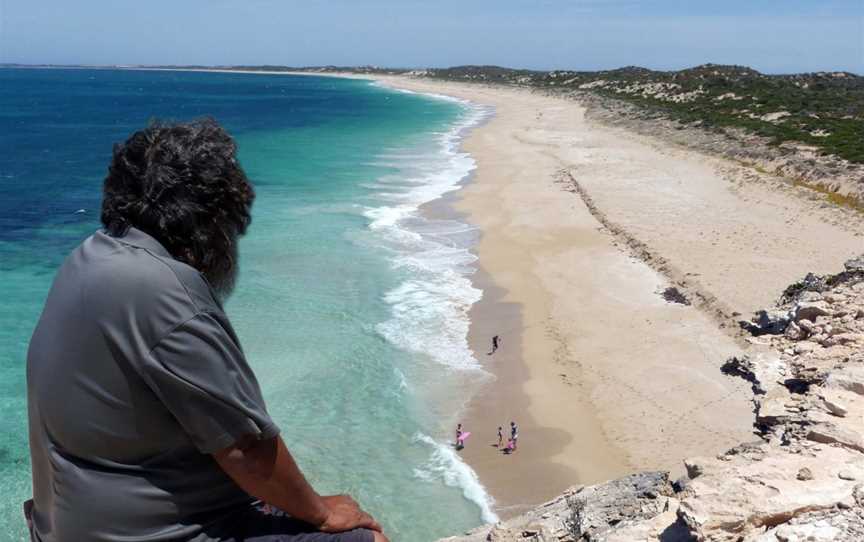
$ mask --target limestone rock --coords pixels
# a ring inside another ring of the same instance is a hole
[[[783,542],[796,542],[800,541],[815,542],[835,542],[842,535],[842,531],[837,527],[830,524],[826,521],[823,520],[812,523],[799,525],[784,525],[772,530],[769,536],[761,537],[756,540],[769,540]]]
[[[836,416],[841,417],[845,417],[848,413],[848,409],[843,405],[837,401],[823,396],[822,399],[824,405],[827,411]]]
[[[856,473],[852,471],[844,469],[838,472],[838,477],[842,480],[851,481],[855,481],[857,478]]]
[[[775,425],[789,418],[790,413],[786,406],[792,399],[792,395],[786,387],[775,387],[763,396],[757,399],[757,408],[756,423],[760,425]]]
[[[864,273],[864,254],[855,258],[848,260],[843,264],[847,272],[853,272]]]
[[[763,529],[774,527],[806,512],[830,509],[841,503],[854,504],[854,483],[840,478],[830,472],[832,465],[845,464],[849,468],[864,468],[864,455],[838,448],[825,447],[818,456],[790,453],[782,448],[765,445],[772,449],[757,462],[746,456],[738,456],[730,460],[716,460],[716,465],[704,468],[705,474],[694,480],[684,493],[678,513],[693,535],[700,540],[718,541],[731,541],[758,535]],[[797,476],[803,467],[812,472],[813,480],[799,481]]]
[[[837,507],[832,509],[810,512],[794,517],[788,522],[767,531],[752,540],[754,542],[801,542],[805,541],[824,542],[861,542],[864,538],[864,508],[857,504],[853,507]],[[863,486],[857,486],[856,491]]]
[[[751,330],[755,335],[764,334],[782,334],[794,315],[788,310],[761,310],[757,312],[752,320]]]
[[[626,542],[656,540],[667,542],[690,542],[692,539],[686,526],[678,521],[677,515],[678,501],[673,498],[666,498],[666,504],[663,512],[652,518],[635,522],[613,530],[604,538],[604,542]]]
[[[791,340],[796,341],[802,340],[809,336],[809,333],[797,324],[794,322],[790,322],[786,328],[784,333],[785,337]]]
[[[584,488],[573,495],[570,500],[571,516],[567,523],[568,528],[573,538],[587,540],[603,540],[612,529],[640,520],[654,518],[668,509],[669,504],[665,498],[672,495],[673,491],[667,472],[647,472],[632,475],[608,483]]]
[[[688,458],[684,460],[684,465],[688,476],[691,480],[696,478],[702,475],[704,471],[703,461],[699,461],[704,458]]]
[[[764,394],[770,389],[777,386],[777,382],[783,378],[785,364],[774,350],[758,350],[765,347],[754,346],[750,355],[731,357],[721,366],[721,371],[727,374],[743,378],[751,383],[754,394]]]
[[[858,432],[848,430],[829,423],[819,423],[812,426],[807,433],[806,438],[811,441],[827,444],[834,444],[864,453],[864,437]]]
[[[797,323],[802,320],[808,320],[815,323],[819,316],[826,316],[831,314],[831,311],[829,310],[827,305],[822,302],[803,302],[797,304],[794,310],[794,319]]]
[[[806,332],[809,335],[819,333],[814,323],[809,320],[803,319],[796,322],[796,325]]]
[[[825,388],[835,388],[848,390],[860,395],[864,395],[864,365],[852,365],[832,372],[826,379],[825,384]]]

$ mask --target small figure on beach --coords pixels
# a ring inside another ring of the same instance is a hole
[[[499,336],[495,335],[492,339],[492,349],[489,353],[488,355],[491,355],[495,353],[499,347],[501,343],[501,340]]]
[[[511,421],[510,426],[511,424],[511,436],[510,440],[511,446],[511,451],[516,451],[517,447],[518,433],[518,427],[514,421]]]
[[[460,449],[464,448],[464,441],[466,437],[462,429],[462,424],[458,422],[456,432],[456,449]]]
[[[497,434],[498,438],[497,446],[500,450],[501,449],[503,442],[503,428],[499,425]]]

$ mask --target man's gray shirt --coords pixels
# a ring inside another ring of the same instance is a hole
[[[172,258],[155,239],[134,228],[120,238],[99,231],[81,244],[66,260],[57,275],[29,347],[27,369],[30,444],[33,475],[35,539],[43,542],[118,541],[220,540],[221,526],[233,513],[245,509],[253,500],[222,471],[210,454],[231,445],[246,434],[263,439],[278,435],[278,429],[268,416],[257,381],[245,359],[234,331],[205,279],[195,269]]]

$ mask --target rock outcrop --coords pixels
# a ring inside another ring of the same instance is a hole
[[[687,477],[670,484],[667,473],[641,473],[595,486],[577,487],[527,514],[493,526],[482,527],[453,541],[589,541],[688,540],[721,542],[864,541],[864,257],[849,261],[842,273],[823,277],[809,276],[787,289],[776,307],[759,313],[743,326],[753,332],[749,356],[727,360],[721,370],[749,380],[754,393],[754,426],[760,438],[712,457],[686,459]]]
[[[461,537],[454,537],[445,540],[469,542],[491,541],[504,542],[533,540],[542,541],[575,540],[595,541],[602,540],[629,541],[661,536],[665,531],[667,537],[683,524],[676,526],[675,514],[680,502],[674,496],[673,486],[665,472],[646,472],[632,475],[603,484],[573,487],[559,497],[538,507],[529,513],[491,527],[481,527]],[[686,535],[686,531],[681,530],[679,534]]]

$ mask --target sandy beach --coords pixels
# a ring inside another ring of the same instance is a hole
[[[821,204],[803,189],[797,189],[743,167],[587,120],[584,107],[576,102],[518,90],[384,76],[383,83],[415,91],[440,93],[495,107],[495,117],[468,135],[464,144],[479,166],[472,181],[454,199],[453,208],[482,230],[476,285],[484,290],[484,299],[473,307],[470,342],[477,356],[496,379],[473,397],[463,422],[475,436],[462,453],[494,498],[500,515],[509,517],[576,484],[601,482],[636,470],[663,469],[681,476],[685,457],[716,454],[752,437],[752,395],[746,381],[721,374],[722,361],[751,347],[709,310],[667,301],[660,293],[675,281],[684,281],[728,313],[746,315],[773,302],[784,287],[809,271],[828,272],[864,247],[860,224],[838,210]],[[648,247],[663,263],[660,269],[638,258],[599,221],[596,213]],[[505,456],[494,447],[497,426],[507,426],[512,419],[520,425],[519,451]],[[502,348],[488,356],[492,335],[502,336]],[[595,208],[585,205],[586,194]]]

